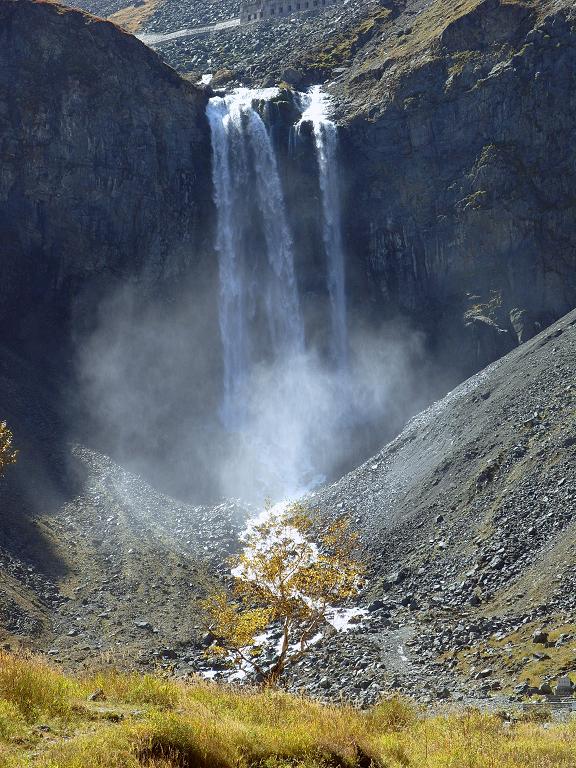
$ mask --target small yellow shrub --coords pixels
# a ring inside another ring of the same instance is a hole
[[[26,733],[26,723],[20,710],[16,705],[11,702],[4,699],[0,699],[0,741],[7,742],[24,737]]]
[[[60,673],[54,670],[41,658],[26,655],[18,656],[0,651],[0,698],[14,705],[29,723],[41,714],[49,716],[65,716],[71,713],[71,692],[75,686]]]

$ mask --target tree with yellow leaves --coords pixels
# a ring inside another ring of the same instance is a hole
[[[218,591],[203,603],[208,615],[208,628],[216,639],[208,652],[225,658],[240,669],[255,672],[262,684],[275,685],[287,667],[300,659],[310,647],[310,642],[327,621],[336,606],[357,594],[362,582],[363,567],[357,560],[358,536],[350,530],[350,521],[343,517],[323,527],[302,504],[294,504],[279,511],[269,509],[244,533],[244,550],[230,560],[234,582],[231,591]],[[267,666],[263,660],[266,650],[266,634],[272,626],[279,626],[281,633],[280,644],[275,658]]]
[[[2,475],[8,466],[16,463],[18,454],[18,451],[12,448],[13,434],[5,421],[0,423],[0,475]]]

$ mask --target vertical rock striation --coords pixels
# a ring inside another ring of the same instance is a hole
[[[148,283],[171,280],[199,265],[206,251],[212,213],[210,181],[210,138],[205,116],[206,96],[162,63],[153,52],[109,22],[47,2],[8,0],[0,5],[0,229],[2,233],[2,258],[0,262],[0,297],[3,322],[9,321],[19,341],[38,346],[57,339],[72,310],[84,315],[89,293],[99,294],[115,279],[137,276]]]
[[[361,52],[337,91],[346,106],[342,111],[349,183],[347,211],[350,238],[365,271],[361,292],[371,292],[376,305],[418,316],[447,355],[460,358],[462,374],[477,370],[576,305],[576,99],[572,83],[576,62],[576,16],[568,3],[471,1],[455,6],[436,0],[420,11],[396,39],[372,40]]]

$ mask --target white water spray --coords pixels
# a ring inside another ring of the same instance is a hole
[[[348,361],[347,307],[345,288],[345,268],[340,199],[340,184],[337,151],[338,147],[338,134],[336,125],[329,119],[330,103],[329,97],[322,91],[321,86],[314,86],[304,97],[305,108],[299,125],[307,121],[312,122],[319,169],[319,178],[322,200],[323,226],[323,239],[326,253],[328,273],[328,286],[331,306],[332,345],[334,358],[339,368],[345,369]]]
[[[330,358],[328,362],[320,344],[305,347],[294,261],[294,250],[274,145],[260,112],[279,94],[278,89],[249,90],[240,88],[228,96],[211,98],[207,111],[212,133],[214,197],[217,209],[217,244],[220,274],[219,318],[223,350],[224,390],[221,411],[222,423],[235,440],[221,462],[223,493],[234,492],[251,499],[296,497],[325,480],[326,474],[339,467],[340,456],[346,453],[341,433],[362,423],[369,398],[363,383],[355,381],[349,359],[349,347],[338,162],[338,131],[329,116],[329,98],[317,87],[306,94],[300,94],[301,117],[293,132],[297,136],[305,122],[312,126],[321,200],[319,226],[326,262],[326,282],[330,311]],[[360,372],[356,351],[354,371]],[[314,324],[314,311],[308,315]]]

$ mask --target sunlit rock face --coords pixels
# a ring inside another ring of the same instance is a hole
[[[360,288],[382,307],[420,317],[447,363],[459,365],[462,376],[480,368],[575,306],[576,209],[573,192],[576,182],[576,101],[571,83],[576,62],[575,13],[568,3],[559,3],[547,15],[526,4],[479,3],[450,21],[448,7],[435,39],[426,22],[425,2],[421,22],[414,16],[401,41],[367,45],[338,87],[349,190],[347,205],[350,238],[369,278]],[[418,51],[419,36],[430,34],[430,49]],[[389,52],[396,46],[404,46],[396,57]]]

